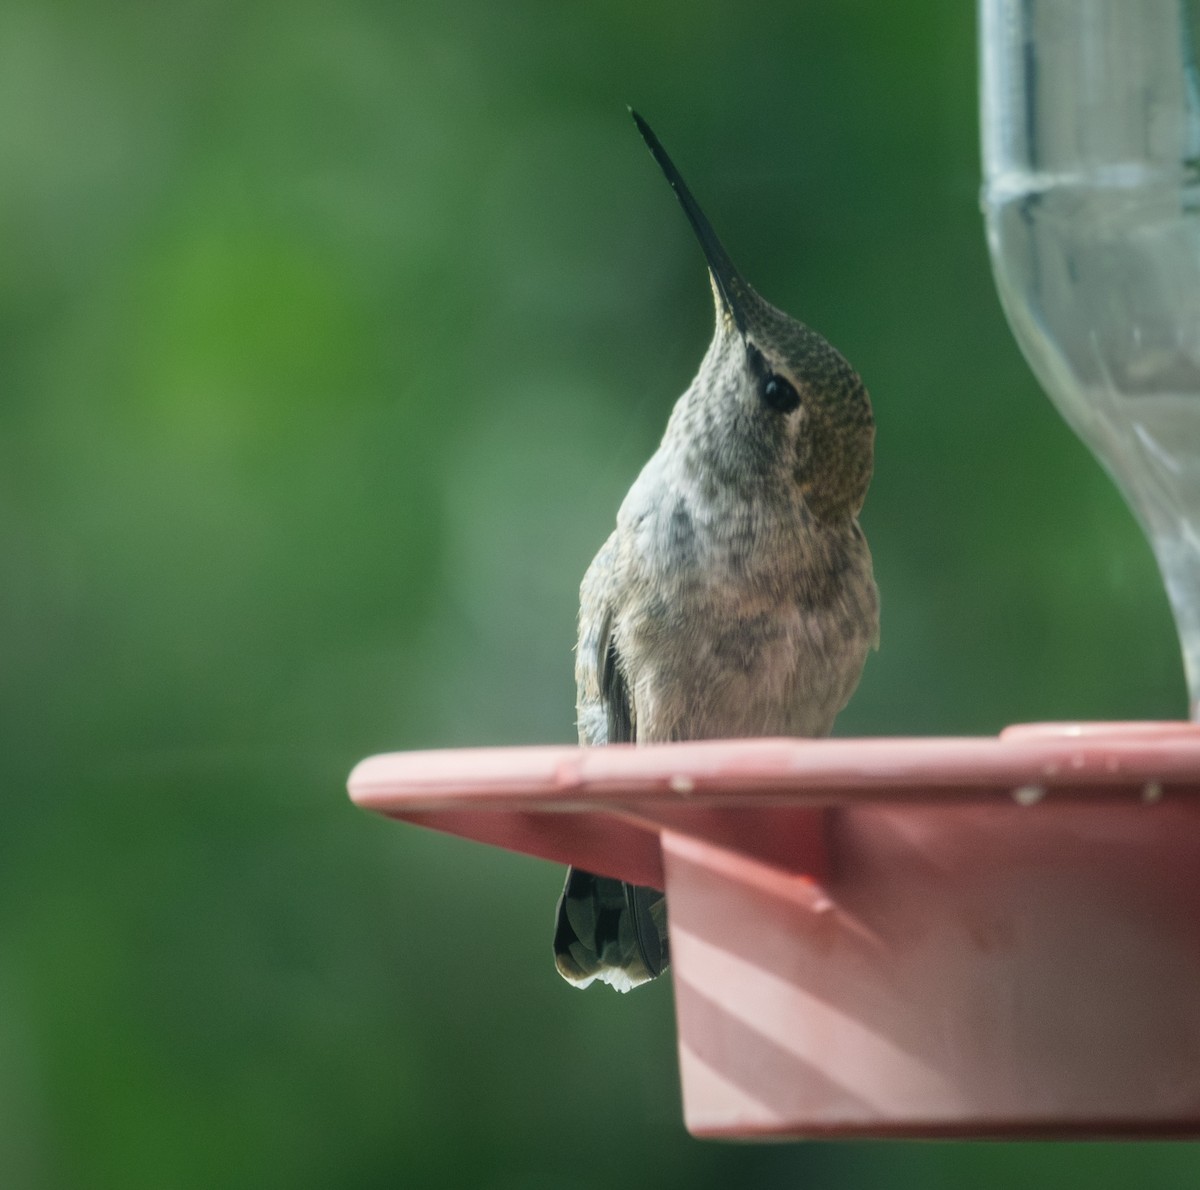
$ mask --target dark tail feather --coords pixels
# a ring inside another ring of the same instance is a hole
[[[566,980],[582,988],[597,979],[625,992],[658,976],[669,965],[665,896],[655,889],[631,884],[570,868],[558,905],[554,944],[557,969]]]

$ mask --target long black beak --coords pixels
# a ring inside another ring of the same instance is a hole
[[[741,299],[748,287],[733,264],[709,222],[659,140],[647,123],[637,112],[630,108],[630,113],[653,156],[663,171],[684,210],[702,248],[717,291],[725,308],[742,334],[746,331],[745,312]]]

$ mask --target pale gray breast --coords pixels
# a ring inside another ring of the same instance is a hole
[[[606,656],[619,658],[638,741],[761,735],[825,735],[853,691],[877,631],[877,600],[866,543],[852,522],[833,534],[812,522],[800,502],[732,502],[717,511],[684,485],[644,482],[661,478],[649,464],[622,507],[617,529],[590,568],[582,590],[578,666],[580,739],[597,743],[612,719],[601,680]]]

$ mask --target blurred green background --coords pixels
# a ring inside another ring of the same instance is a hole
[[[725,1145],[692,1141],[681,1128],[669,983],[626,997],[572,991],[553,974],[548,939],[561,873],[552,866],[373,819],[349,807],[343,781],[357,758],[387,749],[572,740],[572,652],[577,582],[709,340],[712,308],[698,248],[624,109],[634,102],[657,128],[742,268],[767,297],[818,327],[856,363],[874,394],[878,467],[864,518],[883,595],[883,642],[838,730],[846,734],[993,732],[1009,722],[1061,717],[1181,717],[1186,701],[1172,624],[1148,548],[1110,484],[1034,385],[1012,342],[992,289],[979,216],[973,13],[961,0],[892,6],[861,0],[692,0],[687,4],[310,0],[116,5],[7,0],[0,8],[0,786],[0,1180],[12,1187],[627,1187],[1179,1186],[1200,1173],[1192,1146]]]

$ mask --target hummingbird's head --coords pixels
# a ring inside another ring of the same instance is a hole
[[[724,426],[746,442],[746,452],[727,447],[722,451],[742,472],[752,467],[765,478],[798,484],[812,513],[822,520],[856,516],[865,498],[873,463],[874,421],[864,382],[842,355],[818,333],[765,301],[741,276],[659,140],[643,119],[629,109],[643,137],[676,194],[701,245],[709,269],[717,312],[716,335],[690,393],[707,403],[717,402],[724,407],[714,411]]]

